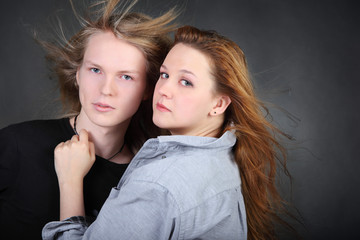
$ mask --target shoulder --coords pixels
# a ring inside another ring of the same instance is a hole
[[[4,135],[5,134],[12,134],[19,135],[19,134],[24,136],[28,135],[35,136],[40,134],[50,134],[56,132],[56,133],[65,128],[66,128],[67,121],[66,117],[61,119],[36,120],[27,121],[10,125],[0,130],[0,134]]]
[[[234,189],[240,187],[240,178],[237,166],[232,159],[232,155],[225,151],[210,152],[204,151],[194,152],[193,150],[191,154],[180,152],[176,154],[166,156],[162,155],[156,160],[135,170],[131,178],[134,180],[140,180],[155,183],[167,190],[176,200],[180,208],[184,211],[188,209],[201,204],[217,195],[230,189]]]
[[[63,118],[59,119],[55,119],[37,120],[33,120],[21,122],[19,123],[11,124],[1,129],[1,131],[19,131],[28,129],[32,128],[36,128],[37,131],[40,127],[40,129],[44,129],[55,126],[61,124],[63,124],[63,122],[65,119],[66,118]]]
[[[72,134],[70,131],[69,126],[70,126],[67,119],[63,118],[63,119],[37,120],[28,121],[10,125],[0,130],[0,142],[9,145],[17,144],[20,150],[21,149],[29,147],[36,145],[41,145],[52,146],[66,140],[70,138]]]
[[[233,160],[233,156],[226,151],[208,152],[199,151],[201,152],[194,153],[190,155],[185,155],[169,156],[169,161],[173,161],[173,164],[159,177],[159,181],[175,187],[181,186],[181,188],[187,188],[190,193],[196,194],[200,191],[204,193],[208,190],[207,194],[215,194],[215,192],[220,192],[229,188],[232,188],[240,184],[239,172],[236,164]],[[170,181],[175,178],[178,181]]]

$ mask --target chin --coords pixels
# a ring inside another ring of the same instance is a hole
[[[158,127],[163,129],[167,128],[165,127],[167,126],[158,121],[154,120],[153,119],[153,123]]]
[[[169,125],[167,124],[163,121],[160,120],[162,119],[154,118],[153,116],[153,123],[158,127],[162,129],[168,129]]]

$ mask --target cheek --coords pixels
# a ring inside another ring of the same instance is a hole
[[[153,103],[154,105],[157,101],[159,97],[158,87],[159,89],[158,84],[156,84],[155,87],[154,91],[153,92],[152,94],[151,92],[153,99]]]
[[[139,107],[140,106],[143,99],[144,94],[143,96],[144,91],[138,91],[134,92],[130,92],[124,93],[128,95],[128,97],[127,98],[123,97],[120,97],[119,101],[118,99],[118,107],[124,109],[129,115],[133,115],[138,111]]]
[[[95,93],[95,92],[94,88],[95,90],[97,87],[93,85],[95,84],[91,84],[91,82],[88,82],[82,81],[80,85],[79,86],[79,96],[83,98],[87,98],[91,95]]]
[[[95,83],[97,82],[93,81],[87,81],[83,79],[80,81],[79,90],[79,98],[81,105],[86,105],[86,104],[95,100],[99,97],[100,93],[99,88],[100,90],[100,86]]]
[[[119,101],[124,101],[128,102],[125,104],[130,104],[133,106],[140,105],[140,104],[143,99],[145,92],[146,89],[145,86],[141,85],[135,85],[130,88],[120,89],[119,90]]]
[[[137,104],[140,104],[143,99],[145,92],[146,91],[142,90],[138,91],[140,90],[137,91],[134,93],[133,94],[131,102],[133,102]]]
[[[181,106],[181,110],[178,114],[182,114],[188,118],[200,118],[208,116],[208,112],[211,101],[208,97],[200,94],[196,94],[198,95],[190,97],[185,97],[181,99],[180,99],[179,103]]]
[[[143,100],[145,95],[147,95],[147,91],[148,92],[146,80],[141,81],[135,88],[136,90],[136,95],[137,97],[140,101]]]
[[[154,92],[154,96],[156,93],[157,95],[161,84],[160,81],[161,81],[159,78],[155,85]]]
[[[193,115],[198,111],[199,111],[199,107],[202,107],[195,101],[197,101],[195,98],[191,97],[183,97],[177,99],[176,108],[177,108],[177,112],[180,116],[182,115],[187,117],[191,117]]]

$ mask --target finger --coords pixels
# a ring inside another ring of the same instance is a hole
[[[89,142],[89,148],[90,156],[92,160],[95,160],[95,147],[93,142]]]
[[[68,141],[64,142],[63,146],[65,147],[66,146],[70,146],[71,142],[71,140],[66,140]]]
[[[86,144],[89,140],[88,139],[88,132],[86,130],[82,129],[81,130],[79,134],[79,141],[82,142],[86,142]]]
[[[73,135],[71,139],[72,142],[78,142],[79,140],[79,136],[77,135]]]
[[[56,146],[54,151],[56,151],[60,149],[64,146],[64,142],[61,142]]]

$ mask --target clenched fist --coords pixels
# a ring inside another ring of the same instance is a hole
[[[65,142],[58,144],[54,151],[55,159],[55,168],[58,178],[59,184],[70,183],[70,184],[76,182],[83,181],[83,179],[90,169],[95,161],[95,150],[94,145],[89,139],[87,131],[82,129],[79,134],[79,136],[75,135],[69,140]]]

